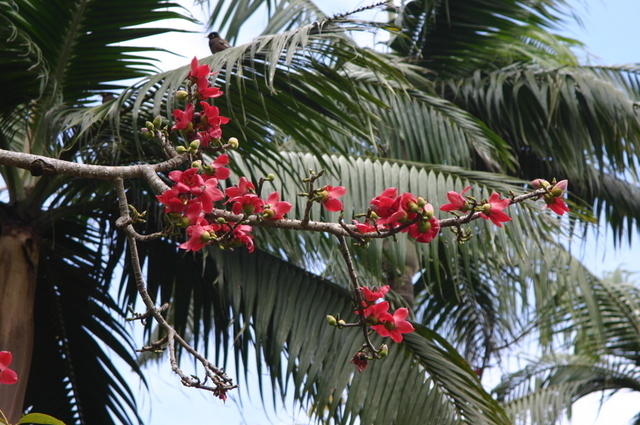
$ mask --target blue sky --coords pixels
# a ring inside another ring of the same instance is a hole
[[[290,403],[286,410],[279,406],[273,409],[270,398],[265,400],[266,410],[262,408],[259,395],[255,388],[255,375],[250,375],[247,382],[241,381],[243,407],[235,394],[226,404],[222,404],[208,394],[183,388],[165,362],[146,369],[151,390],[148,395],[142,395],[142,415],[152,425],[208,424],[287,425],[306,423],[305,414],[291,410]],[[585,42],[585,50],[578,53],[584,62],[592,64],[622,64],[640,62],[640,24],[640,0],[574,0],[569,2],[571,11],[582,19],[583,26],[570,22],[560,33]],[[626,244],[615,250],[610,236],[604,228],[600,236],[590,235],[585,244],[574,244],[573,248],[578,255],[582,255],[588,267],[598,275],[622,265],[629,270],[640,272],[640,254]],[[633,414],[638,412],[640,404],[640,395],[619,394],[603,406],[600,416],[596,422],[600,398],[596,396],[588,398],[576,404],[572,425],[609,425],[626,424]],[[171,50],[180,52],[186,58],[206,56],[210,54],[203,34],[174,35],[163,38],[162,44]],[[371,2],[348,0],[318,0],[319,4],[329,13],[342,12]],[[162,56],[162,69],[170,69],[187,63],[182,58]],[[263,24],[256,19],[255,30],[259,31]],[[242,42],[254,35],[247,31]],[[195,26],[190,28],[201,32],[201,27]]]

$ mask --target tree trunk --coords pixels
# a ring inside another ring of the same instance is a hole
[[[0,351],[11,351],[13,355],[13,362],[10,367],[17,372],[19,379],[18,383],[11,385],[0,385],[0,408],[5,414],[11,423],[17,422],[23,411],[23,406],[29,375],[33,348],[34,328],[34,303],[36,284],[37,269],[39,257],[39,247],[31,228],[3,225],[0,237]]]

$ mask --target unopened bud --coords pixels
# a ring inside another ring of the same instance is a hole
[[[327,323],[331,326],[337,326],[337,319],[332,315],[327,315],[326,317]]]
[[[272,210],[268,208],[263,211],[263,217],[268,219],[269,218],[273,217],[275,214],[276,213]]]
[[[160,116],[156,116],[153,121],[153,123],[154,127],[159,128],[161,127],[163,122],[163,118]]]
[[[189,145],[189,149],[194,151],[198,149],[200,146],[200,140],[198,139],[194,139],[196,140],[191,141]]]
[[[153,131],[155,130],[155,127],[153,123],[149,121],[146,121],[145,124],[145,126],[148,130]]]
[[[185,153],[186,151],[187,153],[187,148],[183,146],[177,146],[176,149],[177,152],[181,154]]]
[[[427,202],[424,198],[420,197],[418,197],[417,200],[417,205],[420,207],[424,207],[427,203]]]
[[[181,217],[180,221],[178,223],[179,226],[182,227],[186,227],[190,225],[190,221],[189,218],[185,217]]]
[[[141,127],[140,132],[144,138],[151,139],[153,138],[153,133],[147,128],[142,128]]]
[[[217,223],[220,224],[225,224],[227,223],[226,219],[222,217],[218,217],[216,220]]]
[[[202,233],[200,237],[203,242],[207,242],[215,238],[209,233],[211,232],[206,231]]]
[[[421,209],[419,205],[417,203],[413,202],[409,202],[407,206],[408,206],[409,211],[413,212],[417,212]]]
[[[274,181],[276,177],[273,173],[269,173],[265,178],[266,181]]]
[[[188,95],[188,92],[184,90],[178,90],[176,93],[176,98],[181,101],[187,99]]]
[[[233,137],[232,137],[228,139],[228,143],[231,148],[233,149],[237,149],[239,146],[239,142],[237,138]]]
[[[382,358],[386,357],[389,353],[389,349],[387,344],[382,344],[380,347],[379,353],[380,358]]]
[[[202,161],[200,160],[195,160],[197,161],[193,161],[191,165],[192,168],[201,168],[202,164]]]
[[[531,185],[536,189],[541,188],[545,188],[549,186],[550,186],[550,184],[547,180],[543,179],[535,179],[531,181]]]
[[[346,322],[343,320],[341,319],[337,321],[337,325],[338,327],[342,327],[346,325]]]

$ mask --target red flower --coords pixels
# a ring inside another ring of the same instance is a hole
[[[233,232],[235,240],[242,244],[244,244],[250,254],[255,251],[255,247],[253,237],[250,233],[252,231],[252,227],[248,225],[240,225],[235,228]]]
[[[405,320],[408,315],[408,310],[405,308],[399,308],[392,314],[394,315],[387,314],[391,319],[384,320],[383,324],[371,326],[377,333],[383,337],[389,337],[399,344],[403,339],[402,334],[413,332],[415,329],[411,323]]]
[[[550,209],[559,215],[563,215],[565,212],[569,212],[570,210],[562,197],[553,197],[551,200],[546,203],[546,207]]]
[[[230,177],[231,169],[224,167],[229,164],[229,156],[226,154],[222,154],[217,157],[210,165],[214,170],[212,176],[217,179],[224,180]]]
[[[389,291],[390,289],[389,285],[385,285],[378,288],[372,289],[368,287],[360,287],[358,288],[362,295],[365,301],[372,303],[379,299],[384,297]]]
[[[267,218],[276,220],[284,218],[284,215],[288,213],[292,209],[292,204],[284,201],[280,201],[280,194],[277,192],[272,192],[268,197],[265,204],[263,213],[265,216]]]
[[[546,203],[546,207],[550,209],[559,215],[563,215],[565,212],[569,212],[570,210],[562,197],[566,190],[568,185],[568,180],[562,180],[556,183],[550,190],[549,188],[549,194],[545,195],[544,199]]]
[[[490,220],[499,227],[502,227],[502,223],[505,222],[511,221],[511,217],[502,211],[510,205],[510,199],[501,199],[501,196],[497,193],[494,192],[489,198],[487,203],[482,206],[482,212],[480,213],[480,217]]]
[[[0,351],[0,384],[6,384],[10,385],[18,382],[18,377],[17,373],[13,370],[8,367],[12,362],[13,358],[11,352],[7,351]]]
[[[377,227],[367,223],[361,223],[355,220],[354,219],[353,223],[359,233],[366,233],[375,232],[377,229]]]
[[[392,316],[388,313],[389,307],[389,302],[385,301],[384,302],[373,304],[365,308],[360,310],[356,310],[356,314],[361,314],[370,322],[374,324],[385,322],[391,320]]]
[[[459,193],[450,190],[447,194],[448,199],[450,203],[442,205],[439,210],[446,211],[453,211],[457,210],[463,212],[468,211],[469,207],[468,203],[463,195],[472,188],[471,186],[467,186]]]
[[[207,79],[210,74],[210,69],[209,65],[199,65],[199,61],[198,61],[197,57],[194,57],[191,62],[190,71],[188,77],[196,82],[202,79]]]
[[[224,194],[218,187],[218,181],[214,178],[210,178],[205,181],[199,173],[198,168],[193,167],[184,171],[174,170],[169,173],[169,178],[175,182],[174,188],[181,193],[189,193],[197,198],[201,202],[203,211],[207,213],[212,211],[214,202],[224,198]]]
[[[398,196],[397,189],[395,188],[387,188],[378,196],[372,199],[370,203],[373,207],[372,209],[378,217],[384,218],[388,217],[395,212],[394,205]]]
[[[203,218],[199,218],[196,222],[197,223],[190,226],[186,229],[188,240],[180,245],[180,248],[191,251],[200,251],[212,238],[211,233],[215,233],[216,227],[210,224]]]
[[[408,233],[410,237],[414,239],[418,242],[427,243],[431,242],[437,235],[440,229],[440,224],[438,219],[432,217],[431,219],[425,220],[421,220],[417,223],[411,225],[408,229]]]
[[[343,210],[343,204],[338,198],[346,194],[346,189],[341,186],[332,186],[328,185],[318,191],[318,198],[324,207],[329,211],[335,212]]]
[[[192,81],[196,82],[198,89],[198,93],[201,99],[215,98],[223,95],[223,91],[216,87],[210,87],[209,80],[209,76],[211,75],[211,71],[209,65],[199,65],[198,59],[195,57],[192,59],[190,72],[188,76]]]
[[[230,120],[228,117],[220,116],[218,107],[209,105],[207,102],[202,101],[200,104],[202,106],[203,110],[204,117],[206,117],[207,123],[209,126],[218,127],[223,124],[227,124]]]
[[[368,359],[366,354],[362,352],[358,351],[353,357],[351,361],[356,367],[358,371],[358,372],[362,372],[367,368],[368,364]]]
[[[234,202],[232,206],[232,212],[235,214],[239,214],[243,213],[248,215],[261,213],[263,211],[264,201],[255,194],[247,194],[233,198]]]
[[[194,107],[193,104],[187,104],[184,111],[177,109],[173,111],[173,115],[176,120],[175,124],[172,126],[172,130],[183,130],[187,129],[192,123],[194,111]]]
[[[225,189],[225,195],[230,199],[226,202],[234,202],[235,198],[243,195],[247,193],[255,193],[255,187],[251,181],[244,177],[241,177],[237,186],[232,186]]]
[[[221,96],[225,93],[217,87],[210,86],[208,78],[204,78],[197,81],[198,91],[199,96],[201,99],[216,98]]]

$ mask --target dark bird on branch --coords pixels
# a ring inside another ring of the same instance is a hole
[[[225,39],[221,38],[218,32],[213,32],[207,35],[208,40],[209,38],[209,46],[212,53],[215,54],[232,46],[228,43]]]

